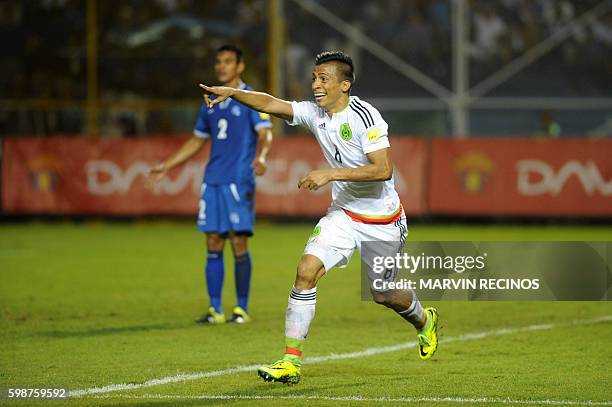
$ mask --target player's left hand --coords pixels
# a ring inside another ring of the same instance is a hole
[[[306,188],[312,191],[315,191],[329,183],[332,179],[331,174],[329,169],[321,169],[319,170],[314,170],[304,177],[301,178],[298,184],[298,188]]]
[[[256,157],[251,164],[251,166],[254,170],[253,171],[254,175],[259,176],[261,176],[265,174],[267,168],[267,164],[265,158],[261,157]]]

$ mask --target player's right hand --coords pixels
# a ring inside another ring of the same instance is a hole
[[[199,87],[203,90],[204,96],[205,101],[208,108],[211,108],[215,105],[222,102],[232,96],[232,95],[235,90],[234,88],[221,86],[214,86],[210,87],[203,84],[199,84]],[[214,95],[216,99],[212,99],[209,97]]]
[[[257,176],[261,176],[265,174],[267,168],[267,164],[265,158],[260,156],[255,158],[251,164],[251,166],[253,169],[253,174]]]
[[[153,189],[156,184],[164,177],[167,171],[166,165],[163,163],[159,163],[150,168],[149,173],[145,182],[145,187],[149,189]]]
[[[331,173],[332,173],[333,169],[328,168],[324,169],[314,170],[305,176],[301,178],[298,184],[298,188],[303,188],[315,191],[322,187],[326,185],[333,180]]]

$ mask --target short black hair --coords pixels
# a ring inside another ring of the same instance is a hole
[[[223,45],[217,49],[216,54],[218,54],[225,51],[234,52],[236,56],[237,62],[238,63],[242,62],[243,57],[243,53],[241,49],[237,46],[232,44],[227,44]]]
[[[327,51],[317,54],[315,61],[315,65],[320,65],[324,63],[331,62],[339,62],[342,66],[341,72],[343,77],[342,80],[348,80],[352,85],[355,81],[354,68],[353,62],[350,56],[341,51]]]

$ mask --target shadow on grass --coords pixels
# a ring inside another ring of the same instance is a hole
[[[76,330],[67,330],[63,331],[59,330],[45,331],[36,333],[35,336],[40,336],[50,338],[69,338],[90,337],[111,335],[129,333],[136,333],[160,330],[173,330],[189,328],[197,328],[196,323],[189,323],[185,322],[180,324],[161,323],[157,324],[139,325],[115,327],[108,327],[88,329],[75,331]]]
[[[306,388],[304,383],[293,386],[289,386],[278,383],[260,383],[259,385],[244,389],[240,391],[228,392],[223,393],[224,396],[237,397],[237,401],[241,395],[248,395],[261,396],[265,401],[265,397],[299,397],[320,396],[325,395],[327,390],[333,390],[336,394],[339,390],[348,389],[355,389],[367,385],[366,381],[361,383],[322,385],[324,386],[310,385]]]

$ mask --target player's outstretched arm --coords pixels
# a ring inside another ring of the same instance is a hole
[[[257,111],[270,114],[285,120],[293,121],[293,110],[290,102],[280,99],[265,93],[238,89],[229,87],[217,86],[207,86],[203,84],[198,84],[203,91],[205,102],[209,108],[225,100],[230,97],[239,102]],[[210,96],[215,96],[215,99],[211,99]]]
[[[306,188],[312,190],[317,190],[332,181],[384,181],[392,178],[393,171],[393,167],[390,155],[390,148],[385,148],[366,154],[370,163],[364,166],[353,168],[333,168],[317,170],[312,171],[306,176],[301,179],[298,184],[298,188]]]

